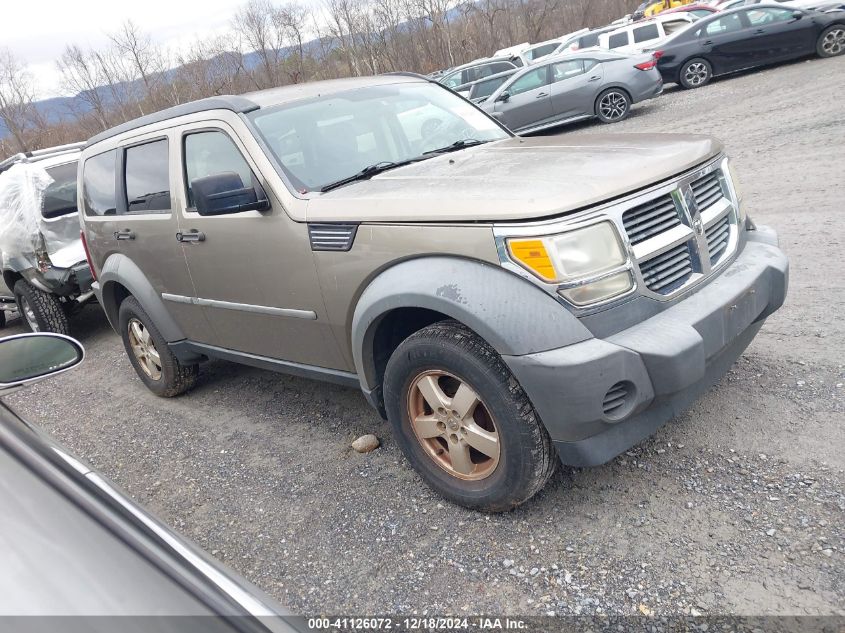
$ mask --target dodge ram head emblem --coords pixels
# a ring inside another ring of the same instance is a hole
[[[698,234],[702,234],[703,229],[702,222],[700,215],[696,214],[692,219],[692,223],[694,231]]]

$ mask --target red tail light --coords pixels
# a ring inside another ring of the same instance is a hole
[[[90,253],[84,231],[80,231],[80,235],[86,258],[93,280],[97,282],[97,277],[93,262]]]
[[[660,50],[659,50],[652,52],[653,58],[656,62],[658,60],[664,55],[664,51]]]
[[[657,64],[657,60],[651,60],[646,62],[640,63],[635,65],[635,69],[636,68],[643,71],[647,71],[653,69]]]

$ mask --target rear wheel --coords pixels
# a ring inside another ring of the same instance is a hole
[[[475,509],[494,512],[510,510],[530,498],[544,486],[556,467],[557,459],[549,437],[526,395],[495,350],[469,329],[454,321],[444,321],[424,328],[401,343],[388,361],[384,383],[385,403],[394,434],[411,464],[431,487],[453,502]]]
[[[825,58],[834,57],[845,53],[845,26],[841,25],[832,25],[824,30],[820,35],[817,41],[816,51],[819,56]]]
[[[679,83],[683,88],[688,89],[698,88],[707,84],[712,78],[712,67],[708,61],[702,58],[696,58],[686,62],[681,68],[679,78]]]
[[[135,297],[130,297],[121,302],[118,318],[120,331],[126,352],[134,369],[149,390],[161,397],[172,397],[183,393],[195,385],[198,374],[198,365],[182,365],[171,351],[166,341]]]
[[[57,296],[39,289],[23,279],[19,279],[15,284],[13,290],[18,309],[25,325],[33,332],[52,332],[66,335],[70,333],[69,322],[61,302]]]
[[[598,119],[604,123],[613,123],[621,121],[628,117],[630,113],[631,103],[631,99],[625,91],[617,88],[612,88],[602,92],[598,97],[596,101],[595,112]]]

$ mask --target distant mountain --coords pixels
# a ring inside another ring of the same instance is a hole
[[[81,95],[49,98],[35,102],[36,108],[48,124],[54,124],[70,117],[74,114],[90,112],[91,108],[88,103]],[[107,103],[111,100],[116,88],[120,91],[131,92],[141,88],[140,79],[136,81],[114,87],[110,86],[105,86],[98,88],[102,100]],[[304,54],[318,59],[324,48],[319,39],[314,39],[303,44]],[[253,52],[244,55],[244,66],[249,72],[259,66],[261,62],[259,52]],[[8,136],[8,130],[0,120],[0,139]],[[175,75],[181,67],[177,67],[164,71],[166,75]],[[291,48],[282,50],[283,53],[291,53],[295,49]],[[335,45],[329,42],[326,47],[330,49]]]
[[[65,97],[56,97],[39,101],[35,105],[47,123],[54,124],[70,117],[74,114],[90,112],[91,108],[80,95]],[[315,59],[319,59],[325,50],[331,50],[337,46],[337,42],[333,40],[325,41],[316,38],[303,43],[304,54]],[[133,92],[141,89],[140,80],[126,84],[113,86],[104,86],[97,89],[103,101],[108,104],[116,88],[128,92]],[[244,65],[247,70],[253,70],[261,64],[259,52],[253,52],[244,55]],[[451,8],[446,17],[451,20],[457,19],[460,15],[460,10]],[[0,121],[0,138],[7,137],[8,131]],[[180,66],[163,72],[167,75],[176,74]],[[399,24],[399,31],[405,30],[410,27],[410,23]],[[281,52],[288,53],[293,52],[294,48],[290,47]]]

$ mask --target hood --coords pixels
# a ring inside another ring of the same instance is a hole
[[[370,179],[345,186],[309,200],[306,212],[307,222],[475,222],[537,219],[568,212],[613,199],[650,186],[695,167],[722,152],[722,143],[708,136],[640,134],[512,138],[465,149],[386,172]]]

